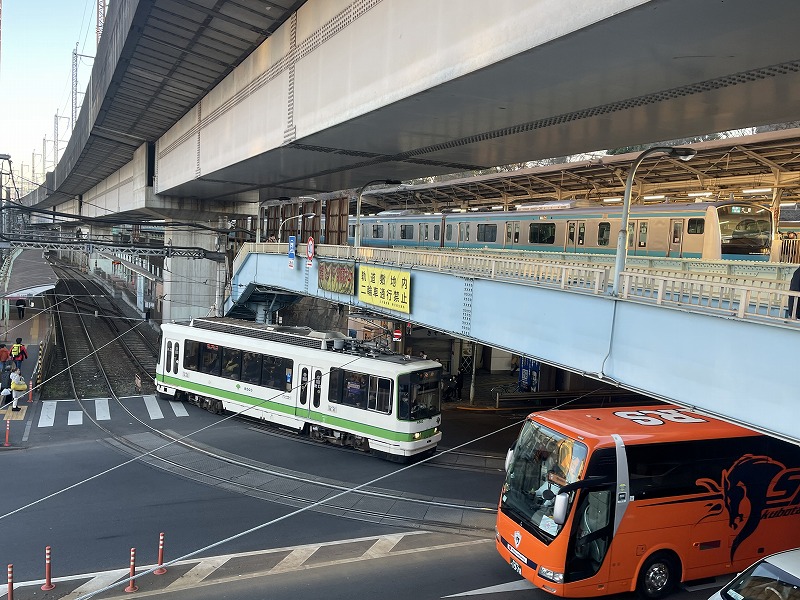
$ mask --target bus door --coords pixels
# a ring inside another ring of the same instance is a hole
[[[668,257],[681,257],[681,251],[683,236],[683,219],[670,219],[670,240],[669,244]]]
[[[572,531],[570,533],[569,550],[567,554],[566,572],[572,581],[577,581],[591,578],[601,574],[596,581],[607,581],[610,561],[606,560],[613,534],[614,516],[614,500],[613,491],[610,487],[582,490],[573,521]]]
[[[565,251],[576,253],[585,251],[586,222],[582,220],[571,220],[567,222],[567,235],[565,247]]]
[[[631,220],[628,225],[628,254],[644,256],[648,255],[648,234],[649,222],[646,220]]]
[[[505,243],[504,247],[508,249],[513,248],[519,244],[520,236],[520,221],[513,221],[511,222],[506,222],[506,228]]]

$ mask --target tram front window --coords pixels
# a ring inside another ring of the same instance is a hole
[[[441,410],[441,392],[440,387],[441,369],[432,369],[404,375],[398,376],[399,401],[398,418],[402,420],[409,420],[413,421],[431,418],[439,414]]]
[[[768,208],[755,205],[726,205],[718,208],[720,228],[722,254],[764,254],[769,252],[772,234],[772,217]]]

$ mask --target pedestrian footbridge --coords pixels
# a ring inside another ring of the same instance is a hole
[[[681,273],[658,265],[637,266],[633,261],[623,273],[618,297],[610,295],[611,265],[572,262],[563,260],[423,251],[319,246],[313,261],[297,258],[290,268],[285,244],[246,244],[235,260],[231,291],[226,312],[252,301],[255,289],[310,296],[356,307],[513,352],[658,398],[697,408],[788,439],[800,440],[794,416],[796,353],[800,332],[800,321],[785,318],[789,298],[799,296],[784,282],[794,266],[770,267],[773,277],[746,277],[730,272],[737,268],[722,261],[703,264],[705,270]],[[388,300],[390,280],[407,281],[408,287]]]

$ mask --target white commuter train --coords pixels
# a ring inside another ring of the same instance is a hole
[[[361,245],[372,247],[426,247],[470,249],[495,249],[605,254],[615,254],[622,216],[622,206],[601,205],[589,207],[576,207],[573,201],[526,204],[512,211],[492,211],[425,213],[413,210],[394,210],[361,217]],[[750,202],[724,201],[720,202],[669,203],[631,206],[628,225],[628,255],[635,256],[769,261],[774,229],[773,216],[768,206]],[[350,217],[348,233],[350,244],[355,239],[355,217]]]
[[[390,353],[355,341],[337,332],[321,332],[302,327],[280,327],[228,318],[197,318],[187,324],[164,323],[155,381],[159,397],[192,402],[213,412],[229,411],[275,423],[309,435],[313,439],[351,447],[401,462],[417,455],[431,455],[441,439],[441,366],[438,362]]]

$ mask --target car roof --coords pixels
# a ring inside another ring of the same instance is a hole
[[[775,554],[765,558],[764,560],[786,572],[796,575],[800,575],[800,547]]]

